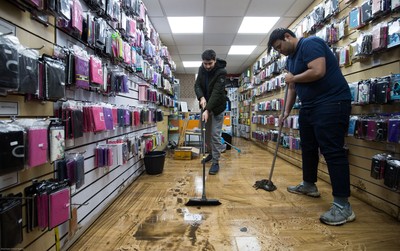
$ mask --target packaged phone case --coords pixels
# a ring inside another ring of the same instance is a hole
[[[17,197],[22,197],[22,193],[16,194],[18,195],[11,194],[12,198],[7,199],[7,197],[1,197],[0,204],[0,245],[1,249],[10,249],[14,248],[17,244],[22,242],[23,238],[22,227],[22,198],[20,199]]]
[[[54,192],[49,193],[48,197],[49,207],[49,214],[48,225],[49,229],[51,229],[69,220],[70,216],[70,191],[68,187],[66,187],[62,189]]]
[[[25,154],[24,133],[22,128],[18,131],[14,131],[8,130],[0,131],[0,175],[3,175],[9,173],[15,172],[24,169]]]
[[[33,167],[41,165],[48,162],[47,161],[48,139],[47,140],[48,134],[48,132],[46,128],[31,128],[33,129],[29,129],[27,133],[28,137],[28,156],[27,163],[29,167]]]
[[[392,159],[394,160],[387,160],[387,161],[384,174],[384,184],[391,189],[396,191],[400,189],[400,160],[396,160]]]
[[[13,36],[7,36],[3,37],[0,37],[0,62],[3,62],[0,65],[0,87],[5,89],[14,90],[18,89],[19,81],[19,67],[18,52],[16,44],[13,42],[17,42],[19,43],[17,38]]]
[[[50,162],[54,162],[55,160],[59,160],[64,158],[65,154],[64,152],[65,150],[65,133],[64,126],[56,126],[54,127],[50,127],[49,130],[49,142],[50,158]]]
[[[34,95],[38,94],[39,86],[39,69],[38,52],[34,50],[28,50],[24,49],[20,50],[19,59],[19,72],[20,76],[19,81],[19,87],[18,92],[26,94],[34,94]]]

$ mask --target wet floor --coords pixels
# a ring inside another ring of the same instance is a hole
[[[241,148],[242,154],[232,150],[222,155],[220,172],[214,176],[206,175],[206,199],[215,199],[223,204],[216,206],[185,206],[190,198],[201,198],[203,188],[202,183],[202,166],[199,159],[186,161],[167,158],[163,173],[157,176],[143,175],[127,188],[113,204],[69,250],[145,250],[222,251],[297,250],[400,250],[400,222],[354,198],[349,199],[357,216],[356,221],[339,227],[326,226],[319,222],[319,215],[330,208],[331,196],[330,185],[322,181],[317,182],[322,198],[313,198],[287,193],[286,186],[295,184],[301,180],[301,170],[284,161],[277,159],[273,180],[278,189],[273,192],[253,188],[255,181],[268,178],[272,159],[272,155],[245,140],[234,139],[234,143]]]

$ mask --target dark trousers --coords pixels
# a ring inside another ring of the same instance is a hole
[[[319,149],[324,157],[327,164],[332,186],[332,196],[345,197],[350,197],[350,177],[348,157],[344,148],[344,138],[347,132],[351,107],[350,101],[344,101],[327,104],[323,104],[312,108],[302,108],[299,113],[299,124],[302,154],[303,181],[315,183],[317,181],[317,177],[319,157]]]

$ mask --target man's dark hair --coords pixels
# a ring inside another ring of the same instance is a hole
[[[209,50],[205,50],[202,54],[202,60],[206,60],[207,61],[212,60],[216,60],[216,52],[214,50],[210,49]]]
[[[285,33],[287,33],[293,37],[297,37],[296,36],[290,29],[284,28],[278,28],[271,32],[268,43],[268,53],[271,51],[272,47],[273,44],[278,40],[282,40],[286,39],[284,37]]]

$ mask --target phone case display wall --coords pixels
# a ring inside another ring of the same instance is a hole
[[[118,195],[118,191],[132,182],[144,172],[143,158],[146,153],[166,143],[165,135],[157,130],[157,122],[164,121],[164,112],[176,105],[173,89],[175,65],[170,56],[167,47],[163,46],[156,31],[147,18],[145,5],[140,0],[118,1],[114,0],[90,1],[77,0],[43,1],[20,1],[3,2],[0,16],[10,20],[1,27],[12,27],[0,36],[0,82],[1,102],[10,107],[10,112],[2,111],[0,127],[1,141],[0,188],[0,214],[2,218],[0,225],[0,248],[49,249],[57,243],[66,249]],[[46,46],[33,46],[32,41]],[[11,230],[14,238],[8,238]],[[53,231],[58,231],[55,240]],[[14,18],[21,15],[27,18]]]

